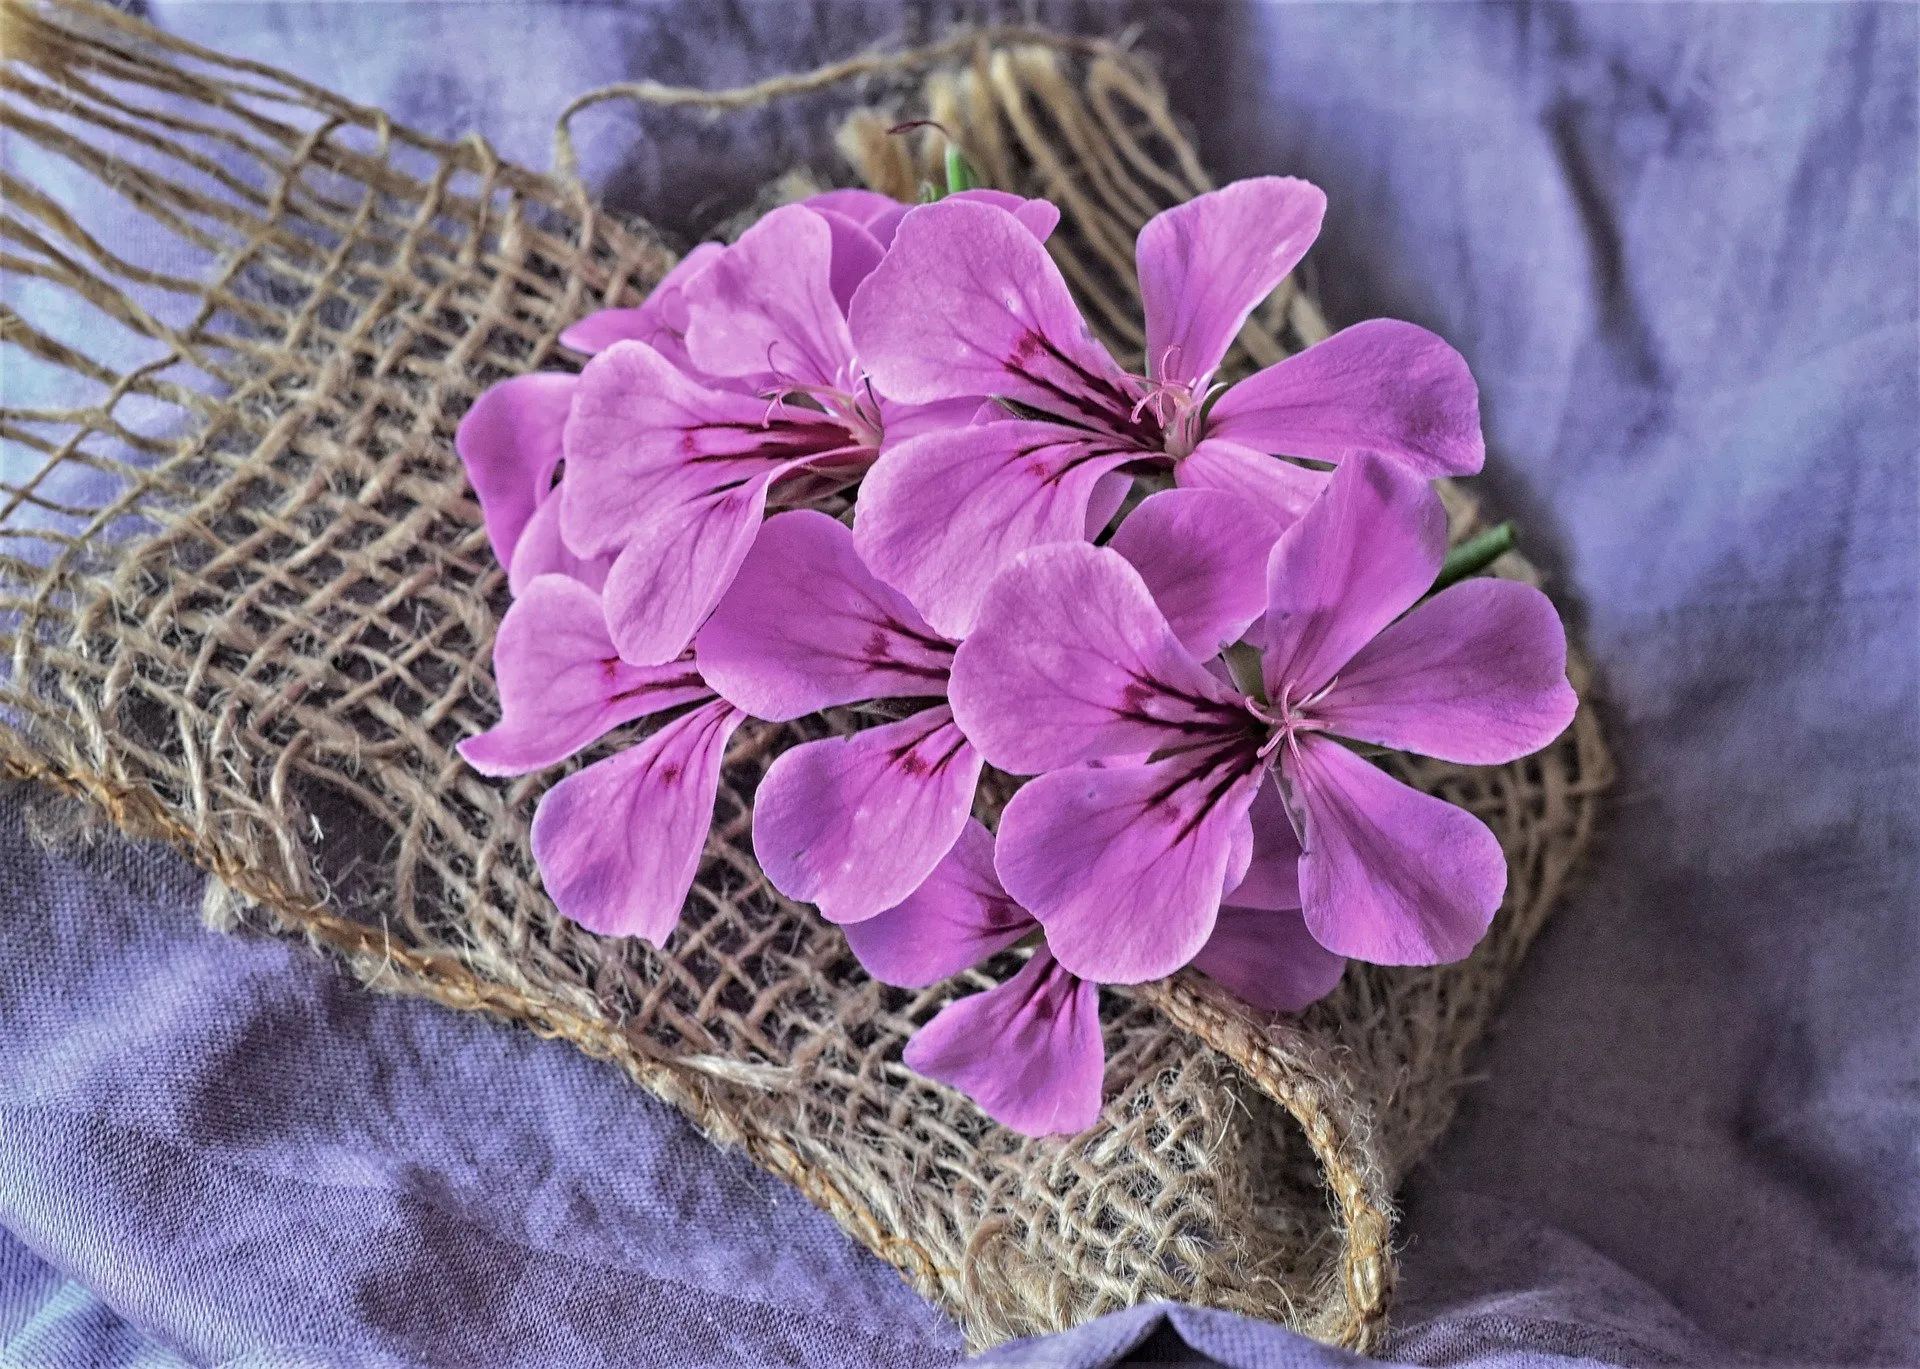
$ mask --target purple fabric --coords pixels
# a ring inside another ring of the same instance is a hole
[[[1428,1365],[1852,1365],[1920,1363],[1920,676],[1915,27],[1910,5],[1150,6],[1144,3],[1042,7],[1089,28],[1144,17],[1217,174],[1298,173],[1329,191],[1328,226],[1313,259],[1334,321],[1399,315],[1458,345],[1481,382],[1490,456],[1481,488],[1522,526],[1598,660],[1623,775],[1599,852],[1521,974],[1457,1127],[1409,1186],[1395,1359]],[[954,1330],[788,1189],[703,1143],[669,1111],[566,1047],[352,987],[297,949],[201,932],[198,882],[177,859],[110,840],[83,859],[42,854],[26,839],[16,792],[0,812],[0,1364],[200,1364],[943,1365],[960,1354]],[[929,30],[947,10],[838,0],[748,6],[255,3],[156,3],[164,26],[302,73],[436,129],[483,128],[506,155],[544,165],[551,116],[567,93],[632,74],[716,85]],[[800,131],[806,108],[709,125],[680,115],[603,112],[581,122],[586,165],[615,202],[690,229],[728,213],[746,188],[802,155],[831,171],[832,154]],[[987,1362],[1074,1369],[1123,1361],[1265,1366],[1351,1363],[1274,1328],[1219,1314],[1142,1308]]]

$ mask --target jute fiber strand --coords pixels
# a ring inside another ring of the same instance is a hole
[[[94,5],[3,0],[5,20],[5,467],[0,469],[0,754],[6,770],[92,801],[129,833],[173,842],[210,873],[209,920],[307,938],[371,986],[494,1014],[612,1061],[707,1132],[790,1181],[961,1323],[975,1346],[1057,1329],[1146,1298],[1191,1300],[1287,1321],[1316,1337],[1364,1348],[1382,1328],[1392,1286],[1392,1192],[1453,1111],[1467,1053],[1585,844],[1609,766],[1589,711],[1545,753],[1494,770],[1403,762],[1399,774],[1482,815],[1503,839],[1513,869],[1508,905],[1469,962],[1433,970],[1352,969],[1335,995],[1297,1019],[1267,1019],[1191,975],[1106,997],[1109,1103],[1097,1128],[1077,1138],[1022,1139],[900,1064],[905,1036],[979,976],[914,994],[866,980],[836,930],[768,889],[746,843],[751,791],[772,754],[827,723],[742,730],[696,888],[667,952],[592,936],[554,916],[527,849],[531,807],[557,773],[501,784],[472,774],[451,748],[497,719],[489,643],[507,594],[449,439],[479,389],[512,373],[570,363],[556,336],[593,307],[636,304],[672,259],[650,232],[598,213],[573,182],[505,164],[478,137],[440,142],[265,66],[223,58]],[[1112,46],[1002,30],[718,97],[644,86],[599,95],[725,108],[855,79],[841,146],[868,184],[911,199],[939,136],[884,131],[906,117],[938,119],[989,183],[1056,199],[1066,217],[1052,247],[1092,319],[1123,357],[1141,346],[1130,245],[1148,216],[1208,186],[1146,65]],[[1326,332],[1309,292],[1289,281],[1246,329],[1234,365],[1264,364]],[[1450,491],[1458,535],[1474,526],[1470,500]]]

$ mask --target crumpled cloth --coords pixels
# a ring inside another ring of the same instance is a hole
[[[1591,869],[1522,972],[1458,1125],[1410,1185],[1393,1359],[1426,1366],[1920,1364],[1920,381],[1915,8],[1907,5],[1154,6],[1141,2],[1040,6],[1043,14],[1104,32],[1141,18],[1216,174],[1300,173],[1330,192],[1319,287],[1335,323],[1391,314],[1435,328],[1461,347],[1481,381],[1491,456],[1483,494],[1512,517],[1597,659],[1623,778]],[[708,1146],[671,1111],[570,1047],[350,985],[299,948],[200,930],[200,881],[175,856],[113,840],[46,853],[29,838],[19,790],[0,796],[0,1365],[935,1366],[960,1358],[955,1329],[781,1183]],[[552,116],[568,94],[629,75],[721,85],[937,27],[946,9],[830,0],[752,5],[173,3],[151,5],[163,27],[283,66],[439,132],[481,127],[508,156],[543,166]],[[747,187],[801,158],[830,171],[831,153],[780,110],[723,123],[612,111],[582,120],[584,165],[612,202],[691,234],[731,210]],[[1194,1309],[1141,1308],[983,1362],[1079,1369],[1118,1363],[1322,1366],[1351,1360],[1273,1327]]]

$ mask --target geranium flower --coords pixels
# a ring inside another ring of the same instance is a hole
[[[1384,319],[1354,326],[1220,393],[1213,375],[1247,316],[1295,266],[1318,233],[1325,196],[1304,181],[1268,177],[1238,182],[1157,215],[1137,239],[1137,262],[1146,321],[1148,374],[1127,375],[1089,332],[1052,259],[1002,212],[950,199],[903,218],[886,259],[856,292],[851,335],[880,394],[903,403],[932,403],[980,393],[1002,400],[1019,419],[924,435],[888,448],[864,481],[855,523],[856,544],[874,572],[904,591],[934,627],[962,638],[993,575],[1026,547],[1081,537],[1089,500],[1103,477],[1127,469],[1170,468],[1179,486],[1230,489],[1297,515],[1325,483],[1324,475],[1268,454],[1337,462],[1361,448],[1384,453],[1423,476],[1469,473],[1483,463],[1476,388],[1464,361],[1442,339],[1409,324]]]
[[[905,1046],[904,1060],[915,1072],[965,1093],[994,1120],[1028,1136],[1081,1133],[1098,1121],[1105,1063],[1097,984],[1066,972],[1043,944],[1014,976],[991,989],[957,999],[918,1030]],[[851,948],[875,979],[901,987],[924,988],[965,970],[1040,929],[1033,916],[1007,896],[994,872],[992,837],[980,823],[970,820],[949,855],[908,901],[846,930]]]
[[[1176,635],[1136,570],[1114,551],[1077,542],[1034,548],[993,584],[974,632],[957,653],[950,695],[959,724],[992,765],[1038,776],[1010,801],[1002,820],[997,869],[1008,891],[1042,920],[1055,954],[1070,971],[1108,983],[1157,979],[1192,959],[1208,939],[1234,868],[1251,860],[1250,808],[1273,768],[1303,848],[1297,867],[1306,923],[1318,943],[1339,954],[1380,963],[1433,963],[1462,957],[1482,935],[1505,890],[1505,862],[1494,835],[1472,814],[1401,784],[1335,739],[1352,739],[1470,764],[1505,762],[1544,746],[1570,722],[1577,701],[1565,677],[1565,636],[1551,603],[1533,587],[1491,579],[1466,580],[1410,610],[1431,586],[1444,558],[1446,519],[1435,491],[1396,462],[1368,453],[1342,463],[1320,498],[1279,537],[1268,560],[1259,691],[1243,692],[1210,673]],[[1107,767],[1086,764],[1105,756],[1147,755],[1147,764]]]
[[[617,342],[591,359],[580,376],[563,440],[568,472],[559,515],[566,543],[581,557],[616,555],[605,589],[614,639],[628,660],[662,664],[681,653],[730,582],[758,531],[772,486],[811,475],[801,489],[810,497],[855,480],[872,464],[885,440],[966,423],[980,406],[980,397],[950,396],[932,405],[903,404],[875,395],[849,334],[845,312],[856,289],[883,259],[883,245],[831,201],[786,206],[769,214],[687,278],[672,306],[679,354],[633,340]],[[975,203],[981,211],[1005,216],[1032,243],[1032,231],[1001,207]]]
[[[895,905],[915,890],[953,846],[969,813],[983,762],[944,704],[955,645],[932,630],[903,595],[877,579],[860,560],[845,526],[817,511],[795,511],[768,518],[729,590],[696,640],[700,671],[718,692],[753,716],[781,722],[840,705],[884,699],[939,701],[897,722],[797,746],[774,760],[755,796],[753,838],[757,859],[773,885],[788,897],[814,903],[831,922],[854,923]],[[1279,524],[1249,502],[1213,491],[1167,491],[1144,500],[1113,538],[1115,550],[1135,560],[1163,611],[1196,652],[1209,655],[1241,634],[1265,606],[1260,574]]]
[[[518,544],[531,524],[537,524],[541,549],[518,578],[523,581],[546,571],[563,571],[572,555],[558,538],[558,503],[552,500],[555,473],[562,458],[563,431],[580,377],[569,372],[537,372],[504,380],[481,393],[456,429],[455,445],[480,501],[489,538],[500,564],[512,571]],[[685,286],[721,253],[720,243],[702,243],[687,254],[657,284],[640,307],[599,310],[569,328],[560,335],[562,345],[591,356],[622,340],[644,341],[684,368],[689,366],[683,339],[686,326]]]
[[[696,640],[700,670],[721,694],[755,717],[785,721],[839,705],[886,698],[927,699],[933,705],[899,720],[854,734],[804,744],[780,754],[762,780],[754,800],[753,842],[758,861],[774,886],[789,897],[814,903],[831,922],[856,922],[896,905],[919,887],[955,843],[967,821],[982,763],[944,705],[954,644],[932,632],[902,595],[875,579],[859,560],[845,526],[817,511],[792,511],[768,519],[729,590]]]
[[[1097,984],[1066,971],[1043,942],[1019,972],[998,986],[949,1004],[910,1039],[903,1058],[915,1072],[961,1090],[995,1120],[1029,1136],[1081,1132],[1095,1124],[1101,1106],[1104,1048],[1099,1024]],[[1039,932],[1040,923],[1006,893],[994,869],[994,840],[981,823],[971,819],[947,856],[913,896],[894,908],[844,929],[850,946],[872,977],[901,988],[923,988],[954,976]],[[1343,963],[1312,941],[1297,910],[1223,909],[1218,929],[1196,963],[1255,1006],[1271,1011],[1296,1011],[1330,991]]]
[[[457,745],[461,755],[483,775],[519,775],[556,764],[628,721],[694,705],[639,744],[564,779],[541,798],[532,825],[532,848],[546,888],[561,913],[596,933],[640,936],[661,944],[679,919],[711,821],[724,747],[744,715],[722,700],[701,679],[690,656],[666,666],[638,667],[620,659],[608,633],[599,595],[589,586],[564,575],[546,574],[530,581],[507,611],[496,637],[493,662],[502,705],[500,724]]]

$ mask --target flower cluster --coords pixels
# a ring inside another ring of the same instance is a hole
[[[1461,357],[1430,332],[1392,320],[1360,324],[1229,387],[1215,373],[1249,314],[1292,270],[1318,233],[1325,197],[1300,180],[1259,177],[1159,214],[1137,241],[1147,370],[1129,374],[1089,332],[1044,244],[1059,218],[1051,204],[980,189],[909,207],[864,191],[838,191],[771,212],[733,244],[692,251],[640,307],[592,314],[561,338],[589,358],[579,375],[531,374],[489,389],[462,422],[457,441],[514,596],[494,646],[502,721],[460,748],[483,774],[511,776],[549,767],[636,718],[667,716],[644,740],[555,784],[539,803],[531,839],[544,882],[561,913],[595,932],[667,941],[696,874],[730,737],[745,719],[782,720],[863,704],[879,724],[795,747],[776,757],[754,795],[753,848],[769,882],[841,926],[868,972],[895,986],[927,986],[1029,944],[1017,974],[945,1008],[908,1043],[908,1065],[965,1091],[999,1121],[1031,1134],[1084,1130],[1099,1113],[1104,1062],[1097,985],[1146,982],[1191,964],[1264,1010],[1297,1010],[1329,991],[1348,958],[1423,965],[1466,955],[1501,902],[1507,873],[1499,843],[1472,814],[1400,784],[1367,758],[1383,747],[1468,763],[1505,762],[1546,745],[1572,718],[1562,625],[1537,589],[1480,577],[1434,592],[1447,544],[1434,477],[1474,472],[1483,459],[1476,387]],[[973,816],[984,767],[1026,777],[991,831]]]

